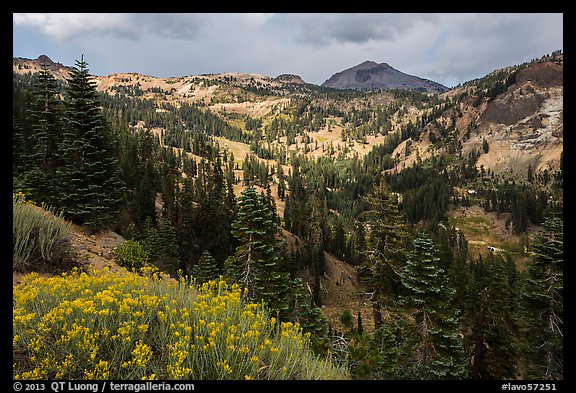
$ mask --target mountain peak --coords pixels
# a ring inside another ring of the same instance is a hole
[[[366,66],[376,66],[379,64],[374,61],[370,60],[367,60],[360,64],[355,67]]]
[[[42,65],[43,64],[49,65],[56,64],[46,55],[42,54],[37,58],[37,62]]]
[[[289,74],[282,74],[277,76],[274,80],[281,81],[294,84],[306,84],[306,83],[299,75]]]
[[[64,80],[68,78],[72,68],[65,66],[59,62],[55,62],[45,54],[41,54],[38,58],[32,59],[17,57],[13,57],[13,70],[18,73],[38,72],[45,69],[51,72],[57,79]]]
[[[412,75],[406,74],[392,67],[386,63],[379,64],[371,60],[367,60],[362,63],[333,75],[320,86],[338,89],[354,89],[358,90],[381,89],[402,89],[415,90],[423,92],[443,92],[448,90],[448,88],[438,83]]]

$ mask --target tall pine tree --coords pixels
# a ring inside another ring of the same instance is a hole
[[[543,223],[543,228],[532,243],[533,258],[532,262],[527,264],[527,271],[528,275],[522,295],[522,303],[525,327],[525,348],[524,355],[526,363],[526,379],[563,379],[563,373],[563,230],[563,222],[561,218],[549,218]]]
[[[371,297],[375,328],[377,330],[382,322],[381,308],[393,308],[397,299],[401,285],[400,275],[405,262],[409,236],[404,224],[404,219],[399,210],[397,201],[388,188],[385,183],[381,183],[374,191],[365,197],[368,208],[366,215],[366,220],[370,229],[369,236],[369,243],[366,247],[364,261],[358,268],[361,277],[369,286],[373,293]]]
[[[276,237],[278,230],[277,224],[274,216],[268,205],[265,197],[259,196],[253,186],[248,186],[242,193],[239,199],[237,219],[232,224],[233,234],[238,240],[240,244],[236,249],[234,255],[226,259],[226,274],[240,284],[247,295],[254,300],[262,300],[274,311],[278,312],[281,318],[286,316],[289,309],[289,274],[279,270],[280,241]]]
[[[58,170],[58,179],[60,183],[60,203],[64,208],[65,215],[76,223],[88,225],[96,229],[113,222],[116,218],[125,201],[125,187],[120,175],[116,147],[116,139],[102,114],[95,87],[83,56],[77,61],[69,79],[66,92],[66,104],[64,122],[64,132],[60,150],[65,163]]]
[[[152,133],[148,130],[138,133],[137,144],[137,161],[135,171],[135,183],[131,208],[135,220],[138,226],[142,226],[148,216],[154,221],[156,217],[155,196],[160,187],[160,182],[155,162],[156,151],[156,147]]]
[[[32,125],[32,135],[33,145],[32,150],[28,156],[31,162],[32,168],[25,176],[28,189],[33,200],[40,202],[45,202],[52,206],[58,205],[59,197],[58,187],[60,183],[56,180],[56,170],[62,164],[58,145],[62,138],[62,117],[63,107],[56,79],[47,69],[45,64],[42,64],[42,70],[37,75],[37,82],[34,92],[34,98],[29,113]]]
[[[449,287],[448,278],[444,270],[439,267],[438,251],[429,235],[423,232],[413,241],[414,248],[408,255],[407,261],[401,277],[406,293],[403,297],[404,304],[411,310],[417,327],[418,337],[411,357],[413,377],[420,379],[457,379],[465,377],[465,368],[463,343],[458,334],[458,322],[455,310],[452,306],[452,300],[455,290]]]
[[[474,289],[471,293],[471,300],[477,303],[471,314],[473,321],[471,332],[471,358],[472,378],[479,379],[516,379],[517,351],[517,340],[514,334],[516,327],[517,293],[515,289],[517,285],[517,274],[513,261],[500,254],[489,253],[485,258],[480,258],[474,265],[474,278],[471,282]]]
[[[325,258],[324,251],[327,242],[326,238],[327,228],[326,220],[327,212],[326,200],[319,192],[312,195],[309,201],[311,208],[311,213],[308,221],[306,243],[308,250],[310,250],[310,259],[314,281],[313,290],[313,299],[314,305],[319,306],[322,304],[320,282],[320,277],[324,274],[325,268]]]

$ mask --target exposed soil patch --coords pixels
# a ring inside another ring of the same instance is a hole
[[[340,321],[340,317],[345,310],[349,310],[352,314],[354,318],[354,327],[357,328],[357,320],[358,312],[360,312],[362,318],[364,331],[371,332],[374,330],[374,323],[371,304],[369,300],[369,295],[366,294],[367,290],[366,286],[359,280],[357,273],[354,267],[342,261],[331,254],[325,252],[325,273],[320,279],[321,297],[322,303],[321,308],[324,314],[328,319],[332,329],[342,332],[346,330]],[[302,247],[303,242],[300,238],[285,230],[282,230],[282,236],[286,242],[288,248],[293,249],[297,247]],[[302,269],[297,274],[307,282],[310,294],[312,294],[313,282],[313,274],[311,269]]]
[[[563,67],[558,64],[551,62],[544,62],[540,63],[536,63],[529,66],[518,72],[515,80],[520,84],[527,81],[531,81],[538,86],[545,88],[559,86],[563,86]]]
[[[116,263],[114,257],[114,251],[118,245],[125,241],[123,237],[113,231],[107,230],[94,234],[90,234],[88,230],[78,225],[74,225],[71,242],[74,249],[77,251],[79,259],[87,263],[92,268],[98,270],[108,268],[113,272],[117,272],[123,269]]]
[[[481,122],[499,123],[500,124],[511,125],[521,120],[530,115],[535,113],[542,103],[547,97],[547,95],[535,89],[531,82],[527,82],[512,93],[508,94],[489,103],[485,111],[480,118]]]
[[[123,237],[112,231],[107,230],[93,234],[90,233],[88,229],[78,225],[72,224],[72,230],[70,234],[70,242],[72,247],[76,254],[76,259],[80,262],[84,269],[91,270],[102,270],[107,267],[111,272],[119,272],[124,270],[116,262],[114,258],[114,251],[117,246],[126,240]],[[29,273],[23,273],[13,272],[13,286],[21,283],[22,277]],[[37,273],[41,276],[46,277],[50,277],[56,275],[52,273]]]

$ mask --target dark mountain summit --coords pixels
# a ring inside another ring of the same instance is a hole
[[[306,84],[306,83],[300,76],[292,74],[282,74],[273,79],[275,80],[295,84]]]
[[[423,92],[443,92],[448,90],[448,88],[438,83],[401,72],[392,67],[386,63],[379,64],[373,61],[365,61],[365,62],[335,74],[323,83],[322,86],[338,89],[354,89],[358,90],[381,89],[402,89],[415,90]]]

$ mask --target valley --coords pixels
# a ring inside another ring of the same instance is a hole
[[[56,206],[73,224],[69,243],[87,271],[105,268],[116,274],[125,270],[117,260],[117,249],[126,243],[143,249],[148,263],[174,278],[191,275],[206,282],[221,276],[244,286],[251,299],[263,302],[282,321],[298,322],[311,336],[315,352],[351,369],[355,378],[400,378],[430,377],[429,370],[404,371],[417,354],[399,356],[419,346],[407,340],[418,337],[422,284],[435,290],[428,294],[434,305],[449,301],[443,327],[448,338],[461,337],[462,355],[477,378],[474,355],[481,356],[474,340],[484,339],[483,310],[489,306],[504,314],[516,309],[520,284],[536,265],[550,220],[563,216],[563,53],[554,53],[525,64],[507,67],[452,88],[400,72],[384,63],[366,62],[332,76],[321,87],[306,82],[297,75],[285,74],[276,77],[244,73],[203,74],[162,78],[134,73],[91,76],[92,83],[83,87],[95,97],[86,113],[101,113],[99,131],[78,132],[65,109],[76,92],[71,82],[81,72],[42,56],[37,59],[13,58],[14,90],[14,189],[36,202]],[[492,284],[511,288],[509,298],[493,303],[477,294],[503,292]],[[524,371],[523,358],[517,357],[518,368],[503,377],[516,378]],[[522,340],[513,319],[505,321],[515,339]],[[430,276],[413,266],[418,260],[429,264]],[[14,271],[13,286],[19,286],[26,272]],[[388,369],[380,364],[389,358],[399,362]],[[343,341],[347,345],[344,358],[338,358]],[[387,85],[379,77],[393,75]],[[466,373],[452,370],[458,379]],[[382,360],[376,349],[390,357]]]
[[[481,148],[483,141],[488,141],[489,151],[479,155],[475,166],[506,178],[519,180],[525,178],[528,165],[537,173],[558,171],[563,150],[562,127],[563,110],[561,69],[554,61],[525,65],[519,72],[512,68],[496,71],[486,78],[497,78],[507,72],[517,73],[517,82],[493,100],[482,99],[474,82],[441,93],[436,104],[394,98],[394,94],[387,91],[338,93],[334,90],[322,90],[307,84],[297,76],[273,78],[255,74],[234,73],[164,78],[128,73],[94,77],[96,90],[114,97],[120,94],[154,103],[156,114],[167,112],[184,104],[196,105],[202,110],[213,113],[248,137],[250,143],[219,136],[210,137],[222,150],[234,155],[235,196],[239,197],[246,186],[242,166],[245,157],[251,156],[270,168],[278,166],[277,153],[268,158],[254,155],[254,145],[281,152],[283,172],[287,174],[292,169],[287,161],[295,154],[312,160],[320,158],[360,159],[385,142],[393,133],[400,134],[404,128],[417,122],[424,124],[417,136],[404,139],[390,152],[395,164],[382,173],[396,173],[434,155],[447,154],[451,147],[449,143],[461,144],[459,155],[464,157]],[[521,236],[500,228],[509,215],[495,219],[495,213],[486,213],[479,207],[460,208],[452,207],[448,219],[462,230],[469,241],[470,257],[476,257],[488,247],[507,248],[520,262]],[[320,114],[290,138],[281,134],[272,139],[266,132],[278,120],[294,121],[295,104],[309,115],[312,110],[320,110]],[[45,61],[56,77],[62,80],[69,77],[70,68],[41,56],[37,60],[15,59],[13,71],[22,74],[40,71]],[[149,124],[143,119],[134,119],[133,130],[151,132],[162,146],[167,146],[163,135],[171,132],[165,127]],[[386,124],[373,126],[375,118],[349,119],[353,115],[381,108],[391,111]],[[285,201],[278,197],[278,177],[272,174],[274,180],[270,185],[279,217],[284,218]],[[260,124],[261,136],[256,139],[249,137],[255,130],[248,130],[247,123],[255,120]],[[203,158],[187,150],[186,155],[197,163]],[[514,113],[525,111],[511,119],[499,114]],[[183,154],[184,148],[172,145],[176,154]],[[478,227],[484,221],[493,223],[482,226]],[[260,193],[265,189],[256,184]],[[374,65],[368,61],[363,67]],[[432,121],[422,119],[435,116]],[[431,97],[417,92],[422,97]]]

